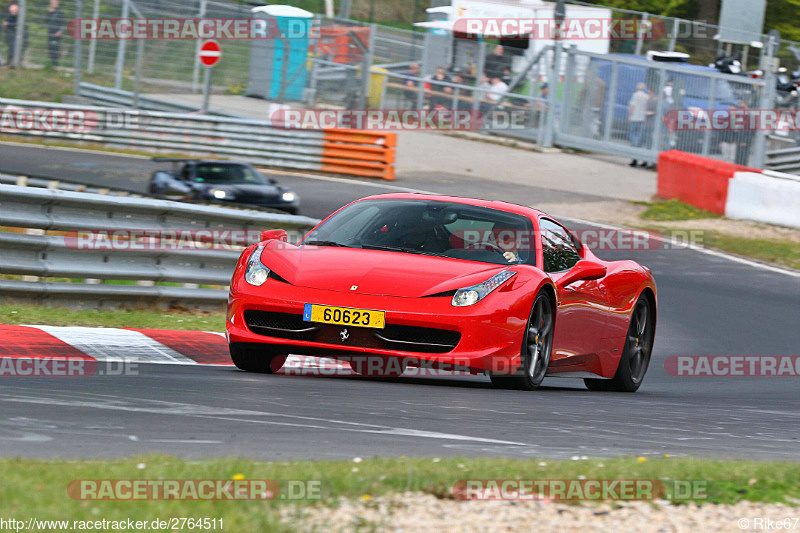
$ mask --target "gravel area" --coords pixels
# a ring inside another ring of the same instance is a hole
[[[320,507],[295,508],[285,507],[281,513],[281,522],[296,531],[328,531],[335,532],[368,531],[416,532],[420,531],[443,532],[501,532],[508,531],[611,532],[630,531],[640,533],[726,532],[764,530],[757,527],[755,519],[760,517],[775,520],[800,516],[800,507],[777,504],[742,502],[732,505],[704,504],[672,505],[666,502],[622,502],[613,506],[609,504],[590,505],[553,503],[548,501],[458,501],[421,493],[407,493],[373,498],[366,496],[356,501],[342,499],[336,508]],[[748,520],[748,524],[740,523],[742,519]],[[800,523],[794,528],[800,530]]]

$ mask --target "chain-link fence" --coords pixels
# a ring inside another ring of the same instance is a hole
[[[556,136],[559,143],[585,149],[602,144],[610,151],[646,161],[654,161],[660,151],[675,149],[739,163],[760,165],[761,156],[756,151],[756,137],[764,133],[748,129],[714,128],[709,119],[711,114],[723,119],[727,113],[762,108],[773,96],[766,94],[765,81],[718,73],[706,68],[655,62],[621,56],[604,56],[568,49],[566,60],[573,64],[582,59],[588,66],[584,75],[567,76],[561,86],[562,111],[559,115]]]

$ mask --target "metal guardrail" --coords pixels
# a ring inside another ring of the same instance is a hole
[[[800,146],[786,148],[773,150],[766,153],[766,159],[765,168],[775,171],[784,172],[792,174],[796,174],[800,173]]]
[[[394,180],[394,161],[396,134],[345,129],[327,129],[321,130],[277,128],[267,121],[194,114],[182,114],[151,111],[124,111],[128,116],[137,119],[126,124],[115,124],[107,117],[117,118],[123,111],[114,108],[53,103],[0,98],[0,107],[8,107],[24,110],[70,110],[92,115],[85,123],[97,124],[74,129],[13,129],[6,126],[1,129],[2,134],[29,137],[52,138],[102,144],[114,147],[199,154],[238,159],[262,166],[317,171]]]
[[[163,200],[110,196],[0,184],[0,225],[7,228],[0,236],[0,273],[18,275],[24,279],[0,279],[0,292],[4,297],[48,300],[57,299],[94,305],[116,305],[120,303],[205,304],[219,305],[227,300],[227,289],[154,285],[159,282],[227,286],[240,251],[237,247],[214,248],[199,241],[184,247],[157,244],[148,246],[80,246],[78,231],[92,232],[122,230],[133,231],[168,232],[197,235],[197,230],[255,232],[273,228],[293,229],[296,237],[318,224],[318,220],[306,217],[185,204]],[[30,276],[75,278],[89,281],[84,283],[55,281],[27,280]],[[98,283],[97,280],[136,280],[144,284],[126,285]],[[44,230],[57,233],[48,235]]]
[[[131,189],[108,188],[108,187],[88,185],[71,181],[59,180],[39,176],[21,175],[15,175],[0,173],[0,184],[50,189],[55,190],[63,190],[77,192],[84,192],[98,194],[104,194],[114,196],[127,196],[135,198],[146,196]]]
[[[135,108],[143,110],[173,113],[197,113],[201,111],[199,107],[144,95],[137,95],[133,92],[86,83],[80,83],[80,97],[91,100],[94,105],[127,108]],[[218,111],[208,113],[215,116],[237,117],[236,115]]]

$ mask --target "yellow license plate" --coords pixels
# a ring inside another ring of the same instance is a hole
[[[381,329],[385,327],[385,312],[381,311],[349,308],[311,304],[305,304],[304,309],[303,320],[307,321],[323,323]]]

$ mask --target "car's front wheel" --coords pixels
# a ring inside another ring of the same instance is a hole
[[[554,324],[554,317],[553,304],[549,296],[544,292],[540,292],[535,299],[523,338],[521,357],[522,364],[513,375],[494,373],[490,374],[490,379],[495,387],[525,390],[534,390],[540,386],[546,374],[549,365],[552,347]]]
[[[654,340],[655,324],[655,314],[648,297],[642,294],[635,304],[626,338],[625,345],[615,376],[611,379],[585,379],[584,382],[589,390],[603,391],[635,392],[641,385],[649,365]]]
[[[235,366],[242,370],[252,372],[272,374],[282,368],[288,356],[272,353],[267,346],[258,344],[230,343],[229,348],[231,358]]]

